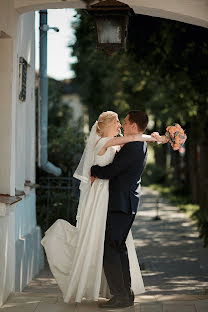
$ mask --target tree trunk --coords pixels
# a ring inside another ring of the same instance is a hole
[[[157,167],[162,169],[162,170],[166,171],[167,167],[167,145],[165,144],[155,145],[154,150],[155,162]],[[166,128],[164,124],[162,124],[160,128],[158,127],[157,129],[157,119],[155,119],[156,130],[154,131],[158,131],[162,134],[164,134],[166,130]]]
[[[200,194],[199,198],[200,210],[202,221],[203,223],[208,225],[208,163],[207,159],[208,155],[207,132],[208,124],[206,112],[206,102],[204,98],[204,102],[200,103],[198,114],[198,126],[200,133],[199,131],[200,149],[199,166],[200,178],[199,182],[200,188]]]
[[[208,223],[208,163],[207,159],[208,155],[208,145],[206,141],[204,140],[203,140],[200,145],[200,190],[200,195],[199,199],[200,209],[202,216],[205,222]]]
[[[186,149],[185,156],[185,188],[188,194],[190,195],[192,203],[196,204],[199,203],[199,164],[198,153],[197,151],[199,147],[198,143],[197,145],[196,132],[197,130],[195,124],[191,123],[190,124],[186,126],[189,128],[187,134],[188,138],[185,145]]]
[[[176,184],[180,184],[181,183],[180,172],[180,156],[178,151],[173,151],[171,148],[171,165],[174,169],[174,173],[173,177]]]
[[[166,170],[166,166],[167,152],[167,148],[166,144],[160,145],[159,145],[154,148],[154,152],[155,158],[156,166],[161,168],[162,169]]]

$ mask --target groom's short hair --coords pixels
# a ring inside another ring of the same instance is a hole
[[[137,110],[133,110],[129,112],[128,113],[129,119],[130,123],[134,123],[134,121],[137,125],[138,129],[139,130],[144,132],[146,130],[148,122],[149,119],[147,114],[143,111]]]

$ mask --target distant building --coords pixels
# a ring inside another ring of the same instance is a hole
[[[63,103],[69,105],[72,109],[72,111],[73,121],[77,121],[81,118],[83,122],[83,132],[86,134],[90,133],[89,132],[89,119],[87,107],[84,106],[81,100],[81,98],[79,94],[78,88],[76,84],[74,79],[67,79],[60,81],[50,77],[48,77],[49,83],[56,88],[61,88],[62,92],[62,96],[61,98]],[[38,86],[38,72],[36,72],[36,89]]]
[[[80,96],[78,92],[76,84],[73,79],[69,79],[71,80],[64,80],[63,93],[62,99],[64,103],[69,105],[72,109],[73,111],[73,115],[74,121],[76,121],[81,118],[83,118],[84,127],[83,128],[84,133],[87,134],[89,133],[89,120],[87,108],[82,104]]]

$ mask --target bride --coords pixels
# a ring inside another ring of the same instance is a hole
[[[103,259],[105,232],[109,192],[108,188],[109,184],[108,180],[97,179],[92,183],[89,175],[91,166],[94,165],[104,166],[112,162],[116,152],[120,151],[120,146],[128,142],[135,141],[157,141],[152,136],[137,134],[124,137],[116,137],[120,132],[121,125],[119,121],[118,116],[115,112],[108,111],[102,113],[91,129],[90,135],[86,147],[79,165],[74,174],[74,177],[80,180],[80,196],[77,214],[77,221],[76,228],[64,220],[57,220],[46,232],[44,237],[41,242],[45,249],[50,268],[63,294],[64,302],[81,302],[83,298],[93,301],[98,301],[99,296],[109,298],[110,294],[103,269]],[[130,230],[126,243],[128,250],[131,277],[132,281],[132,289],[137,296],[145,291],[131,232]]]

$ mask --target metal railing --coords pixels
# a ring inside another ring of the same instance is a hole
[[[79,184],[78,180],[74,179],[69,173],[68,177],[40,177],[38,180],[39,187],[37,190],[37,216],[38,222],[44,232],[59,218],[64,219],[68,221],[75,226],[76,222],[76,213],[78,204],[79,196]]]

